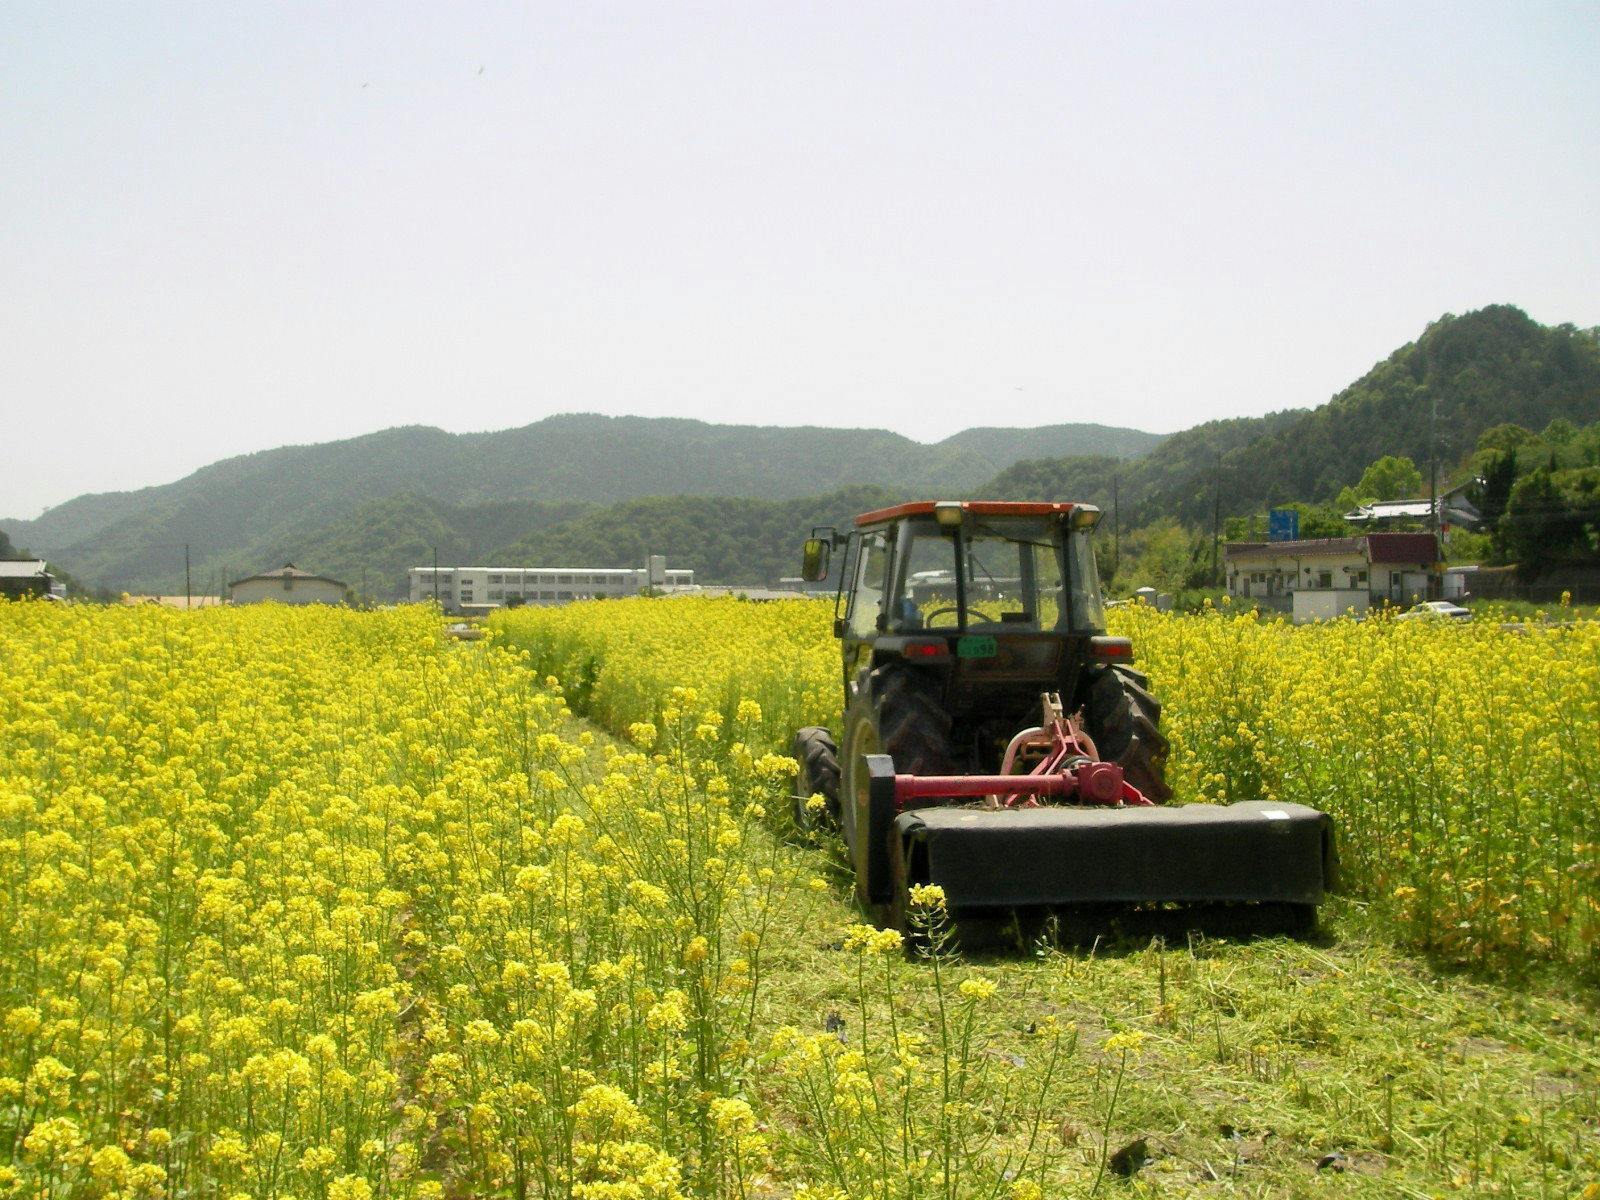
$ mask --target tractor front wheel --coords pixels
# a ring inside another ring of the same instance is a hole
[[[840,815],[840,770],[838,750],[830,731],[820,727],[806,727],[797,731],[792,742],[791,754],[798,764],[793,800],[793,814],[796,828],[806,835],[814,834],[823,828],[837,825]],[[813,809],[810,803],[812,796],[821,796],[824,802],[820,809]]]

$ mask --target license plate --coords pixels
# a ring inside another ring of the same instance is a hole
[[[959,638],[957,644],[957,656],[961,658],[994,658],[997,654],[997,643],[995,637],[988,635],[970,635]]]

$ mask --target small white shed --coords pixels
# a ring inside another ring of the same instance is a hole
[[[291,562],[276,570],[253,575],[229,583],[230,602],[236,604],[271,602],[295,605],[312,604],[343,604],[347,598],[347,585],[341,581],[299,569]]]
[[[1366,613],[1370,605],[1370,596],[1365,588],[1350,589],[1314,589],[1295,591],[1292,601],[1292,619],[1294,624],[1302,624],[1314,621],[1332,620],[1352,612],[1358,615]]]

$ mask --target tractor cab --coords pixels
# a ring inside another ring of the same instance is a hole
[[[842,549],[834,628],[842,643],[844,705],[850,707],[874,668],[896,658],[941,679],[941,702],[964,729],[975,714],[1000,731],[1035,706],[1043,689],[1071,697],[1080,690],[1084,669],[1092,664],[1131,661],[1131,647],[1125,639],[1105,638],[1105,618],[1091,541],[1101,511],[1087,504],[968,501],[922,501],[862,514],[848,534],[818,528],[807,542],[803,575],[814,582],[826,577],[832,550]],[[972,728],[978,766],[1002,739]]]
[[[985,502],[918,502],[862,515],[847,537],[814,538],[807,548],[825,555],[830,545],[844,544],[846,571],[841,572],[840,605],[841,636],[850,631],[859,637],[927,631],[956,635],[974,631],[1102,631],[1104,619],[1090,539],[1100,511],[1089,505]]]

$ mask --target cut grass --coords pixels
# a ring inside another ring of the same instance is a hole
[[[1394,1195],[1492,1183],[1518,1195],[1566,1195],[1600,1171],[1595,1142],[1600,1100],[1595,1014],[1580,1003],[1439,973],[1368,934],[1359,912],[1333,904],[1322,946],[1278,938],[1247,944],[1203,940],[1180,948],[1113,946],[1099,951],[989,957],[971,965],[998,988],[982,1019],[986,1052],[1030,1054],[1028,1028],[1051,1015],[1078,1028],[1076,1086],[1058,1120],[1077,1131],[1079,1180],[1092,1178],[1100,1151],[1094,1133],[1107,1104],[1105,1081],[1115,1059],[1098,1049],[1115,1031],[1145,1032],[1142,1053],[1130,1064],[1108,1135],[1115,1148],[1144,1137],[1153,1157],[1139,1177],[1183,1190],[1265,1189],[1269,1193]],[[829,1012],[848,1011],[853,964],[830,929],[788,930],[771,950],[771,1021],[821,1029]],[[933,1005],[928,967],[913,960],[900,975],[906,1017]],[[832,917],[841,925],[857,916],[842,902]],[[1317,1162],[1338,1155],[1319,1173]]]
[[[1277,938],[1245,943],[1197,938],[1185,945],[1110,943],[1082,951],[1040,947],[964,957],[947,964],[951,977],[987,979],[996,991],[979,1009],[972,1043],[991,1069],[996,1107],[1013,1066],[1018,1074],[1046,1049],[1036,1030],[1052,1018],[1069,1031],[1063,1085],[1043,1123],[1056,1157],[1051,1173],[1083,1194],[1119,1190],[1148,1195],[1430,1196],[1458,1191],[1515,1196],[1574,1196],[1600,1175],[1600,1022],[1587,998],[1556,974],[1547,988],[1530,979],[1519,985],[1449,972],[1394,948],[1359,904],[1335,899],[1325,906],[1321,933],[1311,942]],[[844,947],[847,928],[863,920],[830,847],[792,844],[830,889],[806,910],[770,932],[757,1027],[768,1034],[786,1025],[859,1045],[858,954]],[[929,1032],[939,1002],[931,965],[914,955],[893,965],[893,1002],[871,996],[865,1013],[874,1030],[884,1026],[889,1002],[902,1026]],[[754,1081],[783,1158],[795,1163],[815,1154],[816,1132],[775,1075]],[[1147,1159],[1126,1183],[1102,1164],[1142,1138]],[[1105,1049],[1109,1037],[1144,1035],[1133,1053]],[[993,1131],[998,1141],[1023,1138],[1021,1126]]]

